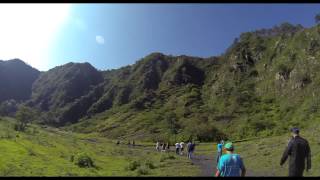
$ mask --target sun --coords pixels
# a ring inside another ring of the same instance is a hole
[[[63,24],[68,21],[70,13],[71,4],[49,4],[0,4],[0,59],[5,60],[16,58],[20,58],[32,66],[42,70],[46,70],[49,58],[48,55],[48,48],[56,33]]]

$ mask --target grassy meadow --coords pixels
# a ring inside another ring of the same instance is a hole
[[[122,142],[118,146],[115,141],[100,137],[96,134],[82,134],[63,131],[57,129],[32,125],[24,132],[18,132],[13,129],[15,120],[11,118],[1,118],[0,123],[0,176],[193,176],[199,174],[199,168],[191,163],[187,158],[175,155],[173,152],[165,153],[156,152],[152,144],[144,142],[136,142],[136,147],[131,147],[125,144],[128,142]],[[94,167],[79,167],[73,158],[85,154],[93,160]]]

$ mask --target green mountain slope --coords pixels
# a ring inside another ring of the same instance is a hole
[[[184,139],[195,138],[201,140],[215,140],[226,136],[230,138],[245,138],[249,137],[282,134],[291,126],[305,127],[309,125],[308,121],[312,119],[318,115],[318,94],[319,82],[318,78],[319,60],[319,27],[305,28],[285,23],[272,29],[243,33],[225,53],[219,57],[201,58],[181,56],[177,57],[169,56],[157,53],[149,55],[132,66],[119,70],[121,75],[110,78],[110,95],[105,98],[109,103],[109,107],[100,109],[105,110],[111,107],[108,111],[89,118],[71,127],[77,130],[85,132],[98,131],[107,136],[127,138],[170,139]],[[132,92],[124,95],[129,98],[129,103],[122,105],[117,104],[115,99],[119,96],[120,89],[125,87]],[[112,91],[113,87],[117,91]]]
[[[68,122],[74,122],[78,117],[79,111],[73,111],[74,114],[72,116],[68,115],[71,108],[76,104],[76,100],[89,93],[92,88],[102,82],[103,78],[100,72],[99,72],[93,67],[88,63],[69,63],[62,66],[55,67],[47,72],[42,73],[37,80],[33,83],[32,90],[32,95],[31,100],[27,103],[31,106],[38,108],[42,112],[48,112],[46,117],[46,123],[54,125],[62,125]]]
[[[117,69],[105,71],[98,71],[88,63],[69,63],[42,73],[32,85],[32,96],[25,104],[41,111],[39,121],[47,125],[60,126],[80,132],[98,132],[105,136],[113,138],[131,138],[149,140],[164,139],[173,141],[190,139],[191,138],[203,141],[217,140],[221,137],[240,138],[280,135],[287,131],[288,127],[292,126],[309,127],[311,121],[319,115],[319,70],[320,26],[305,28],[300,25],[295,26],[288,23],[284,23],[271,29],[264,29],[241,34],[227,50],[224,54],[216,57],[202,58],[197,57],[164,55],[160,53],[153,53],[139,60],[135,64]]]

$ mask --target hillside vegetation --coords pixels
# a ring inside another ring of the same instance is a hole
[[[28,106],[32,107],[37,114],[34,122],[83,133],[97,132],[101,135],[110,138],[145,140],[153,141],[160,139],[173,141],[192,139],[203,141],[214,141],[222,138],[240,139],[254,137],[276,136],[284,133],[292,126],[307,128],[319,114],[319,93],[320,83],[319,74],[320,63],[319,54],[320,26],[305,28],[300,25],[292,25],[287,22],[270,29],[263,29],[251,32],[242,33],[226,51],[220,56],[206,58],[165,55],[161,53],[153,53],[139,60],[135,64],[118,69],[103,71],[98,71],[88,63],[69,63],[41,73],[34,82],[28,84],[32,86],[31,96],[23,102]],[[4,115],[12,115],[18,108],[15,103],[2,100],[0,111]]]

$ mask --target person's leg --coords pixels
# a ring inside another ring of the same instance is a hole
[[[298,169],[290,168],[289,166],[289,177],[302,177],[303,175],[303,173],[304,169]]]
[[[222,153],[218,153],[217,156],[217,164],[218,164],[221,154]]]

